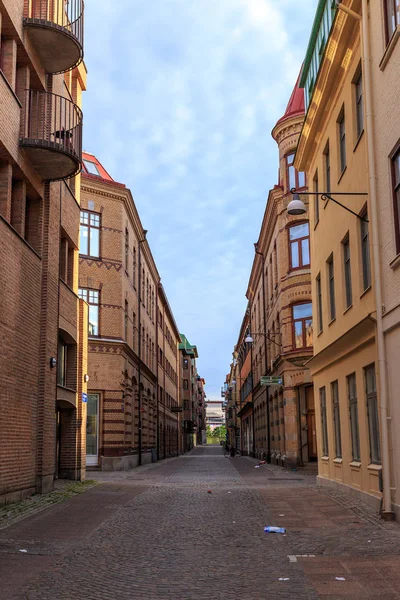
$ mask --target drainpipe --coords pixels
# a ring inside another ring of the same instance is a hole
[[[386,351],[382,317],[383,307],[381,262],[379,250],[380,246],[378,220],[378,202],[375,148],[375,132],[373,112],[371,65],[368,15],[368,0],[362,0],[362,17],[339,3],[337,7],[361,22],[361,32],[363,60],[363,70],[365,85],[365,109],[368,159],[371,218],[372,249],[374,266],[374,285],[377,317],[376,324],[376,338],[378,357],[378,371],[380,394],[379,410],[381,426],[383,499],[382,518],[386,520],[394,520],[394,515],[391,502],[390,479],[390,460],[389,437],[388,392]]]
[[[142,402],[141,379],[141,367],[142,363],[141,350],[142,345],[141,310],[141,279],[142,275],[141,270],[141,244],[146,241],[147,230],[143,230],[143,239],[139,240],[138,247],[138,264],[139,268],[138,281],[138,325],[139,329],[138,348],[139,359],[138,368],[138,407],[139,411],[138,420],[138,465],[142,466]]]

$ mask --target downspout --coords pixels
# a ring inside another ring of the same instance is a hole
[[[138,324],[139,328],[138,349],[139,358],[138,371],[138,407],[139,411],[138,418],[138,465],[142,466],[142,396],[141,385],[142,345],[141,308],[141,278],[142,274],[141,251],[141,244],[146,241],[147,230],[143,230],[143,239],[139,240],[138,249],[138,264],[139,268],[138,283]]]
[[[264,373],[267,374],[267,339],[266,316],[266,307],[265,280],[265,259],[264,254],[257,250],[257,244],[255,244],[255,252],[262,257],[262,279],[263,301],[263,318],[264,340],[265,368]],[[267,463],[271,464],[271,448],[270,425],[269,395],[269,386],[266,386],[267,416]]]
[[[159,369],[158,364],[158,330],[159,326],[158,319],[158,297],[159,283],[156,287],[155,313],[155,328],[156,332],[155,351],[155,357],[154,355],[156,374],[157,378],[156,395],[157,408],[156,417],[156,448],[157,460],[160,460],[160,450],[159,427],[159,408],[160,398],[158,380],[158,373]]]
[[[383,315],[382,278],[379,247],[380,248],[378,217],[378,205],[377,182],[375,151],[375,136],[373,110],[371,64],[368,16],[368,0],[362,0],[362,33],[363,67],[365,78],[365,93],[366,125],[368,156],[371,221],[372,244],[374,267],[374,283],[377,314],[376,329],[378,360],[379,369],[380,399],[379,407],[380,412],[382,447],[382,465],[383,497],[382,518],[386,520],[394,520],[394,513],[392,509],[390,483],[390,456],[389,441],[388,388],[386,351],[383,327]]]

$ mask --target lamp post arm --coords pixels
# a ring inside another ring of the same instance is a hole
[[[364,217],[360,215],[337,200],[328,194],[324,193],[325,194],[321,194],[321,199],[325,201],[326,200],[330,200],[336,204],[340,206],[361,220],[368,223],[370,221]]]

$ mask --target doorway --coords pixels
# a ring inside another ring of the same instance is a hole
[[[308,454],[308,460],[313,461],[317,460],[317,447],[316,424],[315,410],[314,399],[314,391],[313,386],[310,386],[305,389],[306,400],[307,416],[307,432]]]
[[[98,464],[99,431],[99,394],[88,394],[87,399],[87,412],[86,435],[86,462],[87,466],[97,466]]]

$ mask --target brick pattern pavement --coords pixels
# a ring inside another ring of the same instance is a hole
[[[253,462],[245,458],[225,459],[218,447],[200,448],[185,456],[122,474],[108,475],[109,481],[50,511],[0,533],[0,577],[1,600],[76,600],[141,599],[190,600],[200,598],[234,600],[343,598],[374,598],[380,581],[383,599],[400,598],[400,544],[399,527],[395,524],[385,524],[383,528],[372,522],[369,508],[356,505],[358,512],[343,506],[332,496],[314,485],[312,478],[289,478],[286,471],[268,466],[255,470]],[[263,527],[268,524],[286,526],[286,535],[264,534]],[[22,556],[18,550],[28,539],[32,542]],[[21,585],[13,574],[29,573]],[[304,554],[315,554],[314,558],[288,558]],[[35,562],[39,553],[44,561],[39,568]],[[10,576],[13,586],[1,586]]]

